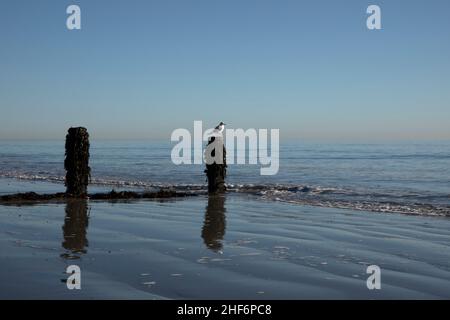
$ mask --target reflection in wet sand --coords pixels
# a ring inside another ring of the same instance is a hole
[[[62,247],[70,251],[71,254],[63,254],[62,257],[69,258],[78,258],[72,254],[83,254],[87,252],[86,247],[88,247],[87,232],[89,216],[89,209],[87,200],[68,200],[66,206],[65,213],[66,211],[65,221],[63,227],[63,238]]]
[[[206,209],[204,223],[202,230],[202,237],[205,244],[208,248],[216,252],[222,250],[222,241],[225,234],[226,227],[225,206],[225,195],[212,195],[208,197],[208,203]]]

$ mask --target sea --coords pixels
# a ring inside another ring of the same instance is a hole
[[[263,201],[289,202],[295,204],[369,211],[434,216],[450,216],[450,141],[401,142],[391,143],[325,143],[288,141],[280,144],[279,161],[279,170],[276,175],[266,176],[260,174],[261,164],[233,164],[229,161],[227,171],[227,188],[229,193],[254,197]],[[146,189],[169,188],[179,191],[198,193],[206,192],[205,166],[201,164],[190,164],[175,165],[170,158],[175,143],[170,141],[132,141],[92,140],[90,152],[91,180],[90,191],[121,189]],[[0,144],[0,195],[16,192],[23,192],[44,190],[53,192],[64,191],[64,140],[2,140]]]

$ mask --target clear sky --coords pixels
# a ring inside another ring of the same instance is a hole
[[[209,128],[222,120],[233,128],[279,128],[282,138],[313,139],[450,139],[450,1],[446,0],[370,0],[292,0],[172,0],[46,1],[1,0],[0,8],[0,139],[31,138],[64,138],[67,127],[85,125],[95,138],[120,138],[169,139],[171,131],[181,127],[192,128],[193,120],[203,120]],[[80,5],[82,13],[82,30],[70,31],[66,28],[66,7],[71,4]],[[366,10],[369,4],[378,4],[382,11],[382,30],[371,31],[366,28]]]

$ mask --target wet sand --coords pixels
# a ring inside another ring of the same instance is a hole
[[[70,201],[65,203],[18,206],[0,206],[0,299],[281,299],[417,299],[450,298],[450,218],[424,217],[314,207],[268,201],[259,201],[244,195],[228,195],[224,197],[201,196],[173,201],[146,200],[121,203]],[[64,283],[66,266],[74,264],[81,267],[82,289],[69,291]],[[366,267],[373,264],[380,266],[382,290],[368,290],[366,284]]]

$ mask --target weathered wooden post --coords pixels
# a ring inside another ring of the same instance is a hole
[[[205,153],[206,157],[206,168],[205,172],[207,176],[208,184],[208,193],[220,193],[226,191],[225,181],[227,164],[226,163],[226,151],[222,136],[214,136],[209,138]],[[216,155],[216,151],[218,151],[217,158]]]
[[[82,198],[87,196],[87,188],[90,178],[89,155],[89,135],[86,128],[80,127],[76,127],[74,128],[70,128],[66,137],[65,150],[65,154],[66,156],[64,164],[66,172],[66,178],[65,182],[67,194],[73,197],[78,197]]]

